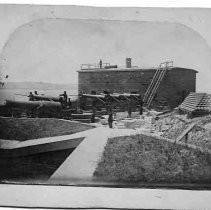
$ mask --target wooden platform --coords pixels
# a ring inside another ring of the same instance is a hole
[[[211,110],[211,98],[210,94],[204,93],[199,93],[191,92],[185,99],[181,105],[180,104],[179,109],[185,112],[190,113],[195,113],[200,112],[200,113],[204,112],[209,113]]]

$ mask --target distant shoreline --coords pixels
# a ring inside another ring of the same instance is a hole
[[[6,82],[4,86],[0,88],[1,89],[17,89],[40,90],[59,90],[63,89],[66,90],[70,89],[77,90],[78,88],[78,84],[58,84],[54,83],[36,82]]]

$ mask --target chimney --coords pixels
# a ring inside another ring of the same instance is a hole
[[[126,68],[131,68],[131,60],[133,59],[129,58],[126,58]]]

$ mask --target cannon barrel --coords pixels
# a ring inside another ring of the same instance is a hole
[[[116,93],[112,94],[108,94],[112,97],[113,97],[117,98],[123,96],[128,97],[132,97],[130,96],[135,97],[140,97],[140,95],[139,94],[127,93]],[[82,96],[89,98],[99,98],[104,99],[105,98],[105,94],[91,95],[93,94],[82,94]]]
[[[108,66],[103,67],[106,69],[117,68],[119,67],[116,65],[110,65]]]
[[[48,107],[57,108],[55,107],[60,108],[61,108],[61,104],[59,102],[43,101],[20,101],[6,100],[5,106],[7,107],[16,108],[35,108],[43,106]]]
[[[39,100],[46,101],[50,101],[59,102],[59,97],[56,97],[44,95],[33,95],[33,98],[38,101]]]
[[[110,94],[111,96],[116,97],[124,96],[128,97],[132,96],[136,97],[140,97],[140,94],[128,93],[113,93],[115,94]]]
[[[103,99],[104,97],[104,95],[100,94],[100,95],[86,94],[82,94],[83,97],[92,98],[99,98]]]

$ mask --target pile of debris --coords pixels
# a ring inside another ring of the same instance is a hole
[[[160,118],[159,121],[158,119],[154,125],[154,128],[155,132],[162,132],[161,136],[171,139],[176,140],[176,139],[180,134],[180,133],[186,129],[188,125],[187,124],[185,121],[178,118],[174,115],[172,113],[172,115]]]
[[[204,149],[208,149],[211,150],[211,115],[189,119],[187,115],[182,115],[172,114],[172,115],[161,118],[154,123],[154,133],[159,132],[161,131],[160,135],[166,138],[175,140],[176,141],[181,134],[191,125],[193,124],[194,125],[191,130],[187,133],[187,140],[181,139],[182,142],[186,141],[186,143],[195,145],[200,147]]]
[[[188,113],[182,114],[177,110],[173,110],[175,111],[169,112],[164,113],[166,114],[156,113],[152,111],[148,112],[146,111],[140,116],[138,112],[136,113],[134,112],[129,119],[127,112],[123,112],[117,113],[114,116],[115,122],[114,120],[113,126],[114,128],[123,129],[133,129],[138,130],[143,133],[152,133],[159,136],[177,141],[179,141],[201,147],[202,148],[211,150],[211,115],[203,115],[199,117],[190,118]],[[106,118],[100,121],[102,125],[107,126],[107,116],[104,117]]]
[[[188,143],[190,144],[194,144],[194,145],[202,147],[203,149],[207,149],[211,150],[211,116],[207,116],[203,118],[202,118],[191,131],[188,136]]]

